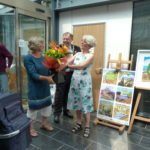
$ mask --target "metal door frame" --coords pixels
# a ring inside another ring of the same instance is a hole
[[[48,43],[50,40],[50,20],[51,16],[50,13],[50,9],[49,9],[46,7],[36,3],[32,2],[28,0],[0,0],[0,4],[5,5],[9,7],[15,8],[14,9],[16,18],[15,21],[16,26],[15,24],[16,40],[15,38],[16,44],[16,67],[17,91],[20,92],[21,92],[21,75],[20,68],[21,64],[20,57],[20,51],[18,43],[20,35],[19,30],[19,15],[24,15],[38,19],[42,20],[46,22],[46,42],[46,48],[48,47]]]

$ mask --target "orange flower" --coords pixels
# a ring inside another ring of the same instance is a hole
[[[66,63],[69,55],[70,54],[66,52],[68,52],[68,48],[65,46],[60,46],[55,43],[56,42],[51,42],[50,46],[51,48],[47,50],[43,53],[44,58],[45,56],[45,61],[43,63],[47,68],[52,69],[57,69],[61,64]]]
[[[51,41],[50,47],[51,45],[51,49],[53,49],[57,50],[57,45],[54,41],[52,43]]]
[[[64,52],[68,52],[68,47],[64,46],[62,47],[64,51]]]
[[[60,47],[59,46],[58,50],[60,53],[64,53],[64,49]]]

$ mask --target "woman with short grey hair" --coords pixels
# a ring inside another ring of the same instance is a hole
[[[29,41],[28,46],[31,51],[31,53],[25,56],[24,59],[24,65],[26,69],[27,73],[28,81],[28,99],[29,109],[27,112],[27,116],[32,120],[30,128],[30,132],[31,136],[38,136],[38,132],[34,129],[34,122],[32,121],[36,120],[37,114],[39,111],[41,114],[42,118],[40,127],[48,131],[52,131],[53,129],[53,127],[47,123],[48,118],[50,114],[51,97],[50,92],[50,88],[49,84],[52,83],[54,83],[52,79],[52,76],[50,76],[50,72],[48,68],[47,68],[43,65],[44,59],[44,57],[40,54],[43,52],[44,48],[44,41],[42,38],[38,37],[31,37]]]
[[[93,103],[92,88],[91,69],[92,64],[93,60],[94,54],[89,51],[91,48],[96,46],[96,40],[93,36],[89,35],[84,35],[81,41],[81,45],[80,47],[82,51],[75,54],[72,59],[68,62],[67,66],[72,69],[74,69],[73,76],[72,76],[70,89],[68,97],[68,103],[67,108],[71,110],[76,110],[77,122],[76,124],[72,130],[73,133],[75,133],[81,130],[82,130],[82,115],[84,114],[86,119],[84,132],[83,135],[85,137],[89,137],[90,133],[90,112],[94,111],[93,110]]]

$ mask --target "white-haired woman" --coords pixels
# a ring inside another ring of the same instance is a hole
[[[43,52],[44,48],[44,41],[42,38],[38,37],[31,37],[29,41],[29,42],[28,46],[31,51],[31,54],[26,55],[24,58],[24,65],[26,69],[27,73],[28,81],[28,99],[29,109],[27,112],[27,116],[32,120],[30,128],[30,132],[31,136],[38,136],[38,132],[34,129],[33,122],[35,119],[36,121],[37,113],[40,112],[42,117],[41,121],[41,125],[40,127],[46,130],[51,131],[53,130],[53,127],[48,124],[47,121],[50,114],[51,97],[50,92],[50,88],[49,83],[53,83],[52,76],[50,76],[50,71],[43,65],[44,57],[40,54]]]
[[[96,40],[93,36],[89,35],[84,35],[81,41],[81,47],[82,52],[78,52],[70,61],[68,64],[68,67],[74,69],[74,72],[72,77],[71,84],[68,97],[68,101],[67,108],[71,110],[76,110],[77,122],[75,126],[72,130],[72,132],[76,133],[77,132],[81,130],[82,130],[82,114],[85,114],[86,121],[85,123],[85,127],[83,135],[85,137],[89,137],[90,131],[90,112],[94,111],[93,110],[93,105],[92,86],[91,71],[91,67],[94,55],[89,51],[91,48],[96,46]]]

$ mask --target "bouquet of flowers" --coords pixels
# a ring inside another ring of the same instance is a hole
[[[43,53],[44,58],[45,56],[45,61],[43,63],[47,68],[53,70],[53,73],[55,73],[54,80],[55,82],[59,83],[64,81],[62,74],[60,72],[56,72],[56,68],[57,70],[60,66],[61,65],[66,63],[69,55],[68,48],[65,46],[61,46],[61,47],[56,44],[55,42],[51,42],[50,46],[51,48],[47,50]]]

